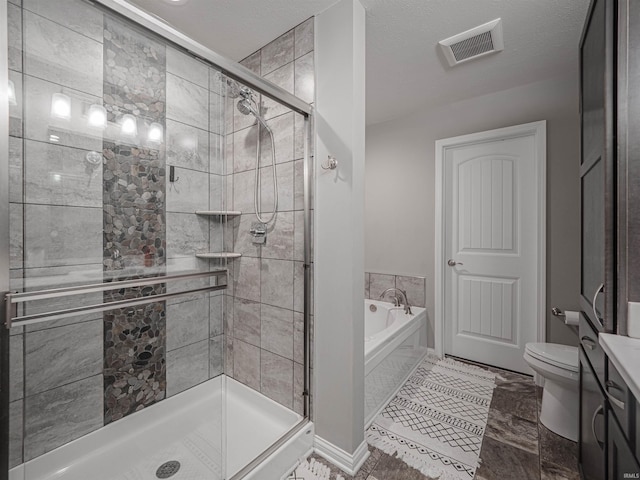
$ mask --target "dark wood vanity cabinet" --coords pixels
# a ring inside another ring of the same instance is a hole
[[[636,479],[640,478],[640,466],[634,452],[629,443],[615,415],[610,410],[607,421],[607,445],[608,457],[607,468],[608,472],[607,477],[608,480],[613,480]]]
[[[627,302],[632,301],[640,302],[640,0],[592,0],[580,43],[580,105],[581,139],[580,173],[581,185],[581,216],[580,373],[579,461],[582,478],[589,480],[640,478],[640,407],[611,362],[598,346],[598,334],[603,333],[627,334]]]

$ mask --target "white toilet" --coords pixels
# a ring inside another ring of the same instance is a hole
[[[578,437],[579,405],[579,364],[578,347],[548,343],[526,343],[524,359],[533,370],[545,379],[540,420],[548,429],[561,436],[576,442]]]

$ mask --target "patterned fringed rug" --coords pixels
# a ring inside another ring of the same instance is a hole
[[[478,464],[480,451],[495,383],[495,375],[487,370],[450,359],[440,359],[428,356],[389,404],[376,418],[366,434],[368,443],[389,454],[397,454],[399,458],[431,479],[448,480],[472,480]]]

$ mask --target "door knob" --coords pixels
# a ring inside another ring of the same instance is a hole
[[[453,267],[457,265],[463,265],[463,263],[461,262],[456,262],[455,260],[451,259],[449,259],[447,263],[449,265],[447,266]]]

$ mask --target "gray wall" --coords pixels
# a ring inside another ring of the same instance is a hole
[[[578,82],[577,74],[535,83],[447,105],[388,122],[369,126],[367,132],[366,198],[365,223],[365,271],[401,275],[425,276],[427,281],[427,307],[431,329],[429,343],[433,346],[434,302],[435,178],[435,140],[540,120],[547,120],[547,312],[553,305],[568,310],[578,310],[579,280],[579,152]],[[577,344],[576,333],[547,313],[547,340],[560,343]]]

